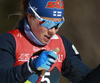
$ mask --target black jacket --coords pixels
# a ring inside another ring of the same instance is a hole
[[[16,43],[14,38],[12,34],[8,33],[5,33],[0,36],[0,79],[1,83],[24,83],[27,78],[31,75],[32,75],[31,71],[30,73],[27,67],[27,63],[22,64],[24,65],[19,65],[14,67],[14,65],[16,61],[16,53],[15,55],[16,47]],[[100,75],[100,66],[95,69],[92,71],[88,66],[83,63],[81,58],[80,55],[81,54],[76,54],[74,49],[72,48],[72,44],[69,40],[64,37],[60,35],[63,41],[65,48],[66,53],[66,57],[63,63],[61,71],[62,75],[72,82],[73,83],[99,83],[100,81],[99,79]],[[23,25],[23,21],[19,24],[21,24],[18,29],[22,31],[24,34],[23,28],[21,28]],[[97,73],[98,75],[95,74]]]

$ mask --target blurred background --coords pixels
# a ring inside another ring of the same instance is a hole
[[[58,33],[61,34],[70,40],[76,47],[78,51],[79,51],[83,61],[86,64],[91,68],[95,68],[100,62],[100,0],[64,0],[65,9],[64,16],[66,21],[60,29]],[[9,18],[9,15],[20,11],[20,1],[22,0],[0,0],[0,34],[1,34],[14,28],[18,22],[19,19],[18,16],[10,16]],[[69,81],[62,76],[61,75],[60,82],[58,83],[70,83]]]

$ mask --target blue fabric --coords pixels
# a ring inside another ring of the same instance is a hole
[[[32,83],[36,83],[39,77],[38,75],[34,73],[34,74],[30,76],[27,80],[31,82]]]
[[[90,72],[93,71],[79,59],[78,58],[77,56],[72,56],[74,57],[71,57],[67,60],[77,69],[84,75],[85,75]]]
[[[30,2],[29,2],[32,7],[39,15],[40,16],[47,17],[58,18],[62,18],[64,13],[64,7],[63,0],[41,0],[43,1],[37,0],[30,0]],[[32,8],[28,7],[27,12],[28,12],[32,14],[34,14],[31,9]]]

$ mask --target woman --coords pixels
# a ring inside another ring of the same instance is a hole
[[[41,2],[42,1],[36,0],[22,0],[21,6],[22,8],[22,13],[23,17],[19,24],[19,27],[16,29],[9,31],[8,32],[1,35],[0,38],[0,79],[1,83],[36,83],[36,82],[41,74],[41,72],[45,69],[46,71],[44,75],[40,81],[42,82],[40,83],[57,83],[59,82],[60,74],[61,74],[72,82],[75,83],[95,83],[99,83],[99,79],[98,78],[100,75],[99,73],[95,80],[94,77],[93,77],[96,71],[96,70],[100,71],[99,67],[98,67],[94,70],[92,70],[82,62],[79,52],[78,52],[73,44],[64,37],[60,35],[56,34],[59,29],[59,28],[64,22],[65,21],[63,15],[64,11],[63,0],[45,0]],[[53,49],[56,49],[54,48],[58,48],[61,50],[57,50],[57,53],[55,53]],[[91,79],[92,77],[92,81]]]

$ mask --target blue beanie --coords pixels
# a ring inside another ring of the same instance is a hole
[[[64,13],[64,5],[63,0],[30,0],[30,2],[29,2],[32,8],[36,11],[39,16],[47,17],[56,18],[62,18]],[[33,14],[35,13],[31,10],[30,6],[28,6],[27,11],[28,12],[32,14]]]

